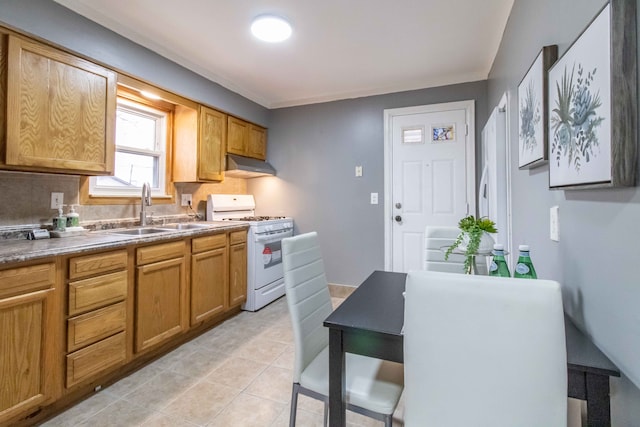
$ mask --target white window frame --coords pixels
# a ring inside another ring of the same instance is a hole
[[[156,186],[152,185],[151,191],[153,197],[171,197],[166,194],[167,171],[166,165],[168,145],[168,130],[170,115],[168,112],[137,102],[122,97],[118,97],[116,110],[125,109],[132,112],[155,118],[156,122],[156,150],[148,150],[127,146],[118,145],[118,142],[116,138],[116,151],[150,156],[157,158],[157,165],[158,181]],[[129,188],[124,188],[115,186],[97,185],[97,177],[90,177],[89,184],[89,195],[95,197],[140,197],[142,186]]]

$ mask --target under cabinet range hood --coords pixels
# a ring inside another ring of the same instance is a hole
[[[225,176],[228,176],[242,178],[252,178],[270,175],[276,175],[275,169],[267,162],[252,158],[231,154],[227,154],[227,158]]]

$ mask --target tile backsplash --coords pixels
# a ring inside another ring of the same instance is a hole
[[[50,225],[57,211],[50,208],[51,192],[64,192],[64,205],[78,204],[79,196],[80,176],[70,175],[0,171],[0,227],[17,226],[28,224]],[[192,194],[194,208],[199,214],[204,215],[206,210],[206,195],[212,193],[230,193],[243,194],[247,192],[246,180],[228,177],[221,183],[177,183],[173,185],[176,191],[176,203],[170,204],[155,204],[148,210],[155,215],[176,215],[188,213],[186,208],[180,206],[179,200],[182,193]],[[79,205],[77,210],[80,215],[80,222],[112,219],[137,218],[139,214],[140,204],[136,203],[129,205]]]

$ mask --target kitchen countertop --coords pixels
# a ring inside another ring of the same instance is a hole
[[[96,250],[103,250],[119,248],[134,244],[159,242],[165,240],[191,237],[211,233],[211,231],[229,231],[247,229],[249,225],[237,223],[231,224],[216,222],[199,222],[207,226],[201,228],[181,230],[172,230],[168,229],[157,233],[141,235],[125,235],[116,233],[127,229],[86,232],[88,233],[79,236],[36,240],[26,240],[20,239],[0,241],[0,264],[25,261],[52,256],[81,253]],[[162,228],[162,226],[149,226],[148,228]]]

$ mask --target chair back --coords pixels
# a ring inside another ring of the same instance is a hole
[[[294,382],[298,384],[302,372],[328,344],[328,330],[323,326],[323,322],[333,310],[324,269],[324,265],[316,232],[311,232],[282,240],[282,257],[287,304],[291,317],[295,348],[294,373]]]
[[[424,269],[430,271],[434,271],[456,273],[464,273],[464,266],[465,256],[458,254],[451,254],[448,260],[445,260],[445,253],[440,249],[444,246],[451,246],[455,241],[460,232],[459,227],[447,226],[427,226],[425,230],[425,248]],[[488,272],[485,256],[476,256],[476,264],[478,273],[486,275]]]
[[[564,322],[560,285],[555,281],[503,278],[420,271],[408,273],[406,285],[404,336],[405,401],[405,427],[432,425],[441,427],[460,426],[514,427],[567,426],[567,370]]]

